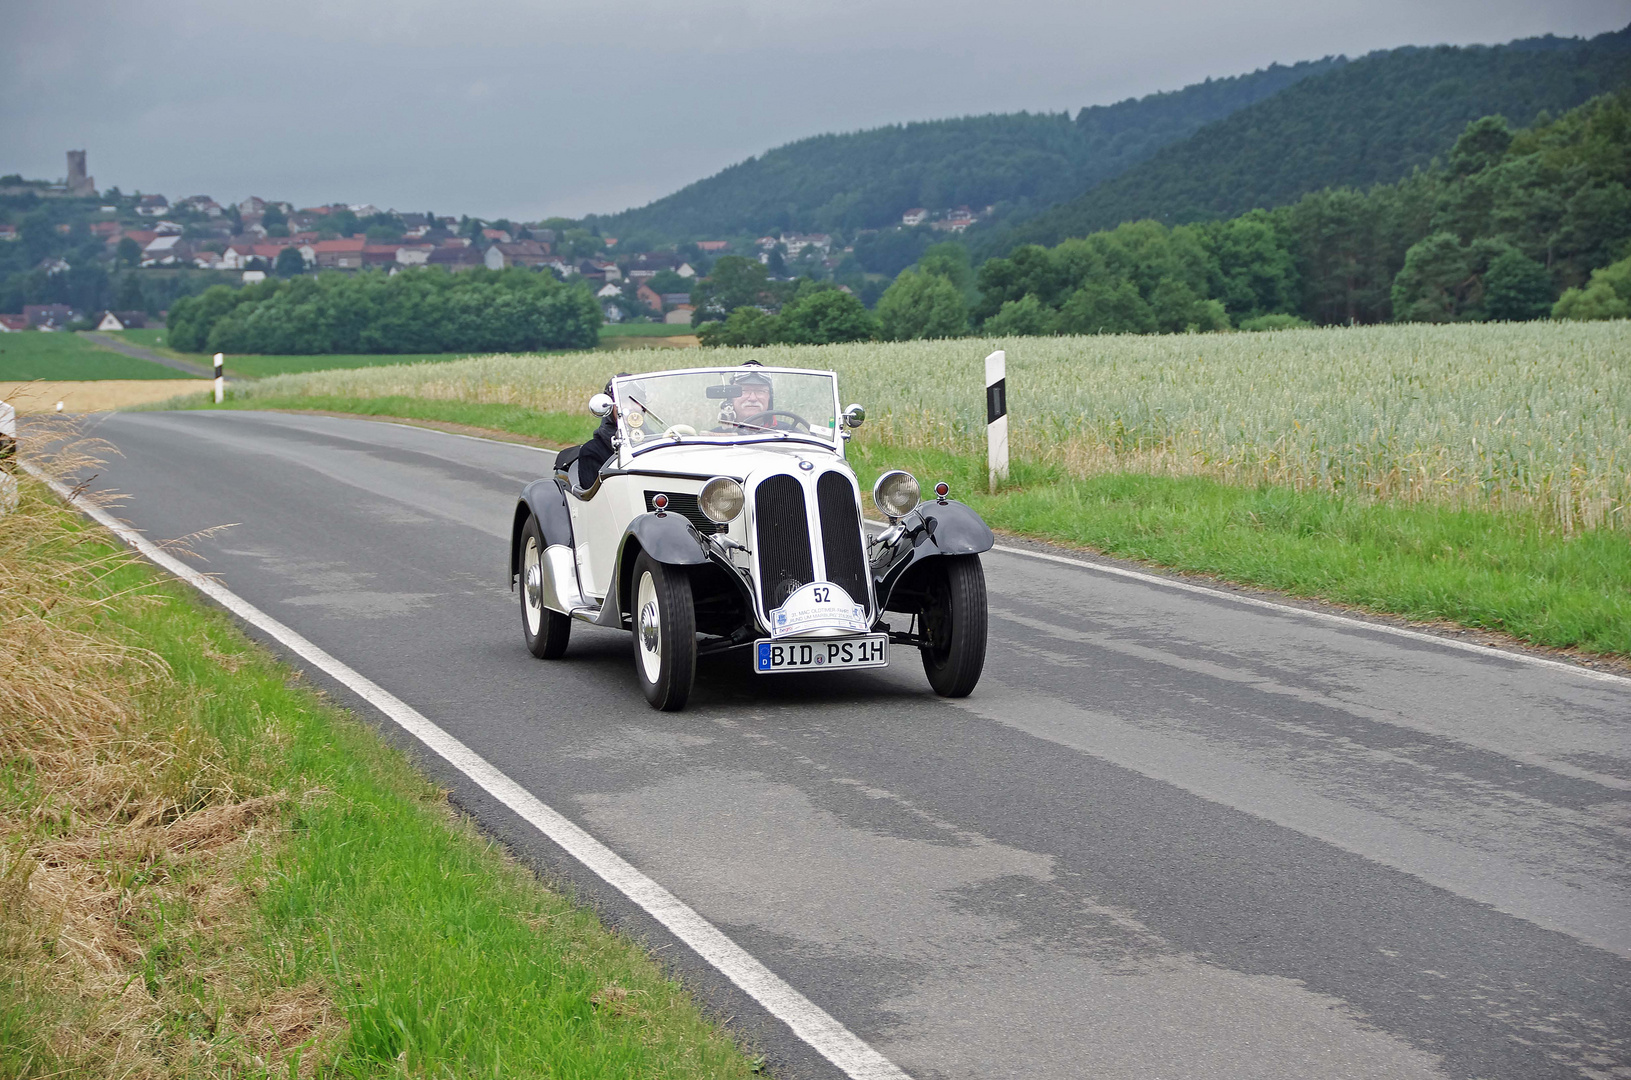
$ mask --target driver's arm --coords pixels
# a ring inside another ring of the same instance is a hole
[[[596,482],[600,468],[614,453],[614,440],[617,430],[617,411],[615,407],[604,418],[588,442],[584,444],[576,463],[578,471],[578,487],[585,489],[591,487]]]

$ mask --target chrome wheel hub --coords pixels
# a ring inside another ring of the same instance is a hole
[[[654,685],[660,680],[662,669],[661,611],[656,585],[651,572],[642,573],[638,582],[636,599],[637,609],[635,639],[639,665],[647,682]]]
[[[541,556],[536,539],[529,536],[527,541],[523,559],[522,600],[528,633],[536,636],[540,631],[543,617],[542,602],[542,579]]]
[[[643,647],[649,651],[656,651],[659,640],[658,614],[656,604],[647,604],[641,611],[639,617],[639,632]]]

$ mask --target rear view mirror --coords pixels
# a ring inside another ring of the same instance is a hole
[[[845,426],[852,429],[860,427],[866,419],[865,409],[860,404],[851,404],[843,413],[842,418]]]
[[[740,385],[728,384],[710,386],[706,388],[706,396],[711,399],[734,399],[740,396],[743,389]]]
[[[604,393],[597,393],[589,399],[588,409],[593,415],[603,418],[611,412],[614,404],[613,399]]]

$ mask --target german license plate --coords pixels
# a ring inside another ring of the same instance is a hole
[[[760,639],[755,644],[755,671],[760,674],[882,667],[887,665],[888,639],[884,633],[831,639]]]

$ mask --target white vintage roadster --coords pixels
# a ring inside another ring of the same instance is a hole
[[[945,483],[923,502],[917,480],[903,470],[884,473],[871,494],[889,525],[869,537],[855,475],[845,460],[845,443],[866,416],[858,404],[841,411],[833,372],[748,365],[680,370],[618,377],[589,403],[592,414],[615,419],[614,453],[585,486],[572,449],[557,458],[555,475],[527,484],[515,509],[509,566],[512,588],[517,582],[525,645],[539,659],[563,656],[574,620],[633,631],[635,673],[649,702],[658,709],[682,709],[693,686],[698,655],[750,649],[752,669],[763,675],[883,667],[893,645],[917,647],[933,690],[945,696],[965,696],[974,689],[983,669],[987,634],[986,590],[979,554],[993,546],[992,532],[971,508],[949,499]]]

